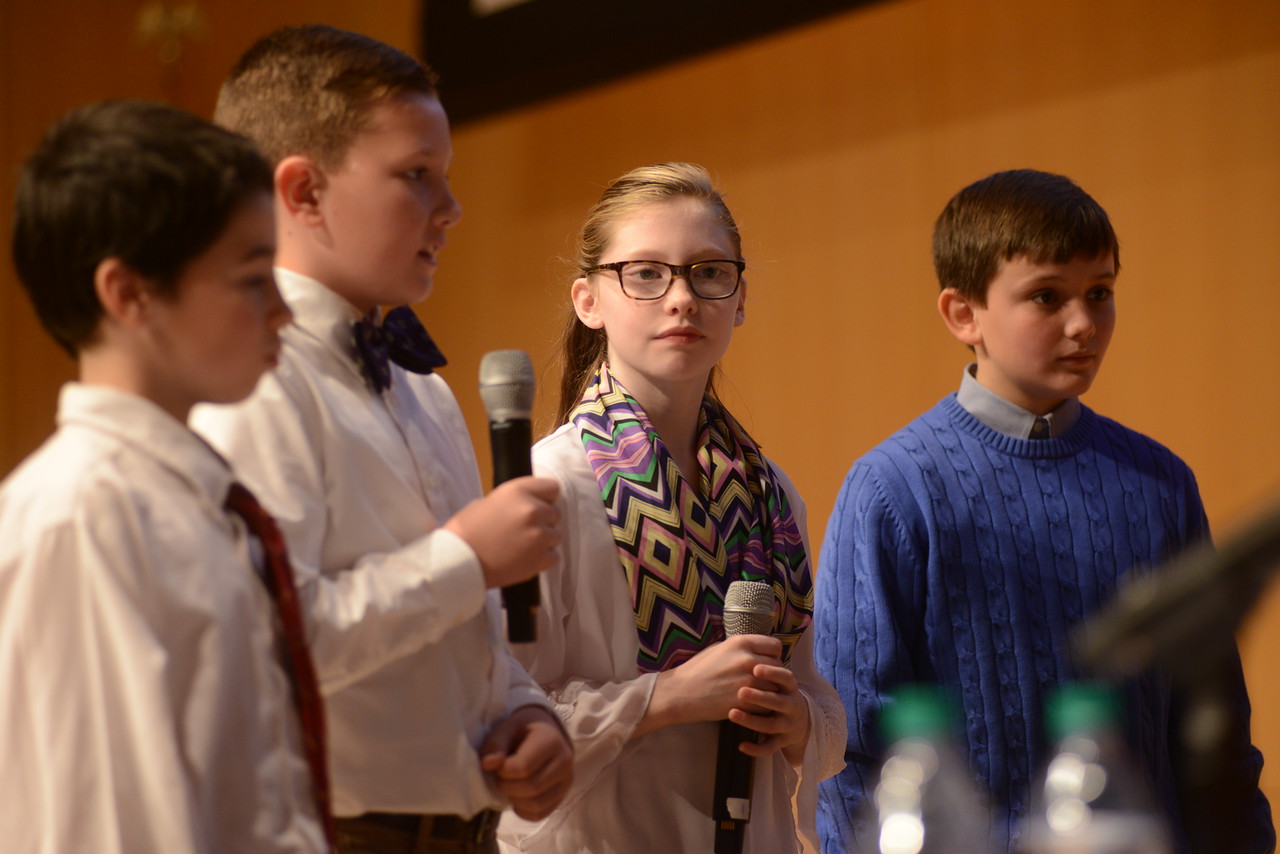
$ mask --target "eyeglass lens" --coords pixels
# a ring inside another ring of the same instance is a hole
[[[628,295],[637,299],[655,299],[665,294],[676,273],[685,275],[695,295],[705,299],[721,299],[732,295],[738,287],[740,272],[734,263],[727,261],[710,261],[675,267],[661,262],[638,261],[625,264],[618,270],[621,285]]]

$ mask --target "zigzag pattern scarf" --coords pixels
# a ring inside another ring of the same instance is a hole
[[[717,401],[705,397],[699,417],[697,488],[686,481],[637,401],[625,392],[603,364],[572,416],[600,489],[631,595],[640,642],[637,662],[641,672],[661,671],[676,666],[723,637],[723,600],[731,580],[770,581],[780,606],[775,615],[774,635],[784,642],[784,661],[811,620],[813,606],[812,574],[803,541],[785,493],[754,441]]]

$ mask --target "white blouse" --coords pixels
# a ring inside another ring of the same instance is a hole
[[[714,829],[711,815],[719,723],[711,722],[670,726],[633,740],[632,734],[645,713],[657,676],[637,670],[638,638],[633,607],[597,483],[585,455],[577,428],[569,423],[539,443],[534,450],[535,472],[555,477],[561,485],[562,542],[559,564],[542,576],[537,642],[513,647],[533,677],[546,688],[576,746],[575,778],[572,790],[554,814],[542,822],[526,822],[509,813],[499,828],[503,851],[607,854],[711,851]],[[779,751],[756,761],[751,819],[747,825],[745,852],[778,854],[818,848],[814,817],[817,783],[842,769],[846,718],[836,693],[814,668],[812,632],[805,632],[790,661],[809,708],[811,731],[802,762],[794,767]],[[801,530],[805,530],[803,505],[786,476],[779,472]]]

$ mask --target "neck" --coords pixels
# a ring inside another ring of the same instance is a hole
[[[380,306],[362,298],[333,273],[330,266],[317,262],[314,252],[308,253],[281,235],[273,266],[307,278],[319,283],[348,302],[362,315],[366,315]]]
[[[698,418],[703,396],[703,388],[687,390],[677,396],[661,393],[651,390],[643,397],[632,391],[687,480],[692,484],[697,484],[697,432]]]
[[[176,394],[169,393],[159,384],[148,379],[146,372],[139,370],[135,361],[113,347],[94,347],[82,351],[79,355],[79,381],[85,385],[116,389],[150,400],[179,421],[185,424],[193,403]]]

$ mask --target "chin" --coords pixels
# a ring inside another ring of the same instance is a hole
[[[253,394],[256,389],[259,380],[256,377],[253,382],[239,388],[226,390],[223,394],[219,395],[217,400],[210,400],[209,402],[227,405],[239,403]]]
[[[434,282],[430,279],[424,280],[417,280],[403,288],[394,300],[390,300],[383,304],[392,305],[411,305],[428,299],[434,291]]]

